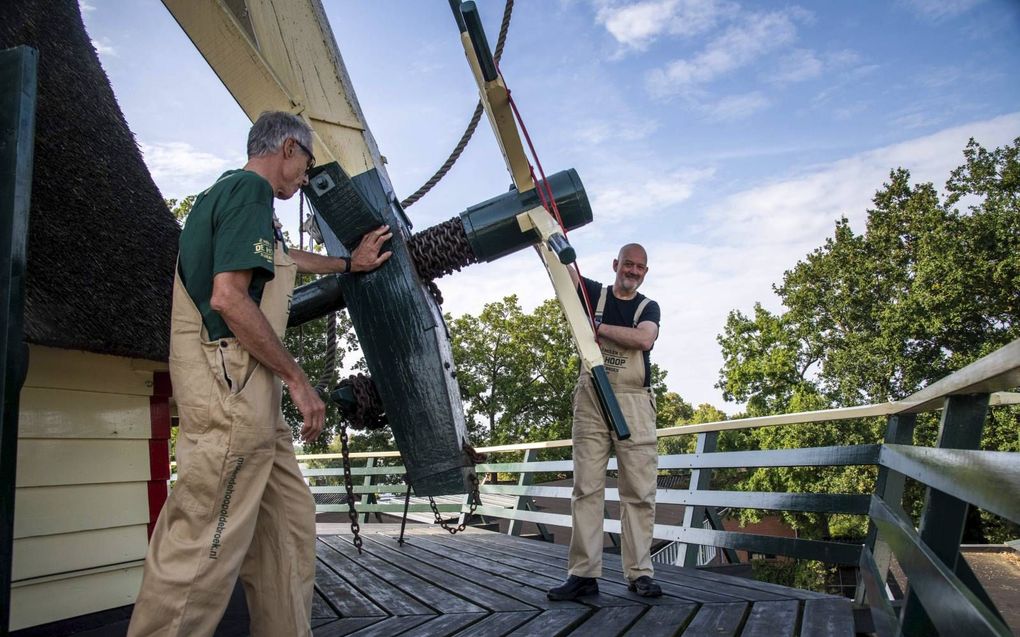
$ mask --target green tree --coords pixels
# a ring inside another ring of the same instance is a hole
[[[945,202],[931,183],[911,184],[909,171],[897,168],[874,197],[863,234],[855,234],[845,217],[837,223],[833,236],[784,274],[782,282],[774,288],[786,310],[774,315],[756,304],[752,318],[732,311],[719,340],[725,358],[718,384],[726,397],[746,401],[751,416],[900,399],[1020,336],[1020,137],[1007,147],[987,151],[971,139],[964,152],[965,163],[950,174]],[[873,470],[858,468],[817,470],[793,468],[755,470],[747,484],[748,489],[861,493],[872,489]],[[752,430],[750,436],[762,449],[875,442],[881,439],[882,422],[868,421]],[[862,534],[864,520],[790,513],[787,518],[808,536]],[[1018,450],[1017,409],[996,409],[985,427],[984,449]],[[930,444],[935,439],[935,417],[920,419],[916,442]],[[971,204],[965,213],[955,208],[961,201]]]
[[[326,374],[330,357],[327,334],[327,316],[287,330],[284,339],[284,346],[295,356],[313,385],[318,383]],[[347,312],[338,312],[337,317],[337,328],[336,351],[333,357],[333,383],[327,383],[327,391],[331,391],[342,378],[343,370],[348,367],[358,367],[357,363],[350,366],[344,365],[352,353],[356,353],[356,338]],[[328,404],[325,426],[318,440],[304,445],[306,453],[324,452],[328,449],[331,442],[339,430],[339,415],[334,407]],[[290,398],[289,393],[285,392],[282,406],[284,415],[297,441],[303,420]]]
[[[458,367],[458,381],[465,404],[469,427],[478,441],[484,440],[491,444],[505,444],[539,440],[565,439],[571,436],[572,394],[578,377],[579,357],[556,299],[547,300],[530,313],[523,312],[514,294],[499,301],[487,304],[478,316],[466,314],[454,319],[448,315],[455,361]],[[657,427],[672,426],[691,416],[693,409],[679,394],[669,391],[665,381],[666,371],[652,363],[651,386],[656,396],[658,410]]]
[[[181,199],[171,198],[164,200],[167,206],[177,221],[179,226],[183,227],[184,223],[194,204],[197,195],[189,195]]]
[[[534,439],[552,439],[569,437],[571,412],[570,397],[578,372],[578,360],[562,314],[555,301],[548,300],[530,313],[523,312],[515,294],[486,305],[477,317],[467,313],[455,319],[447,314],[461,395],[464,400],[469,429],[477,442],[485,441],[490,444],[516,443]]]

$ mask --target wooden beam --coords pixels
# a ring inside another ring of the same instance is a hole
[[[348,175],[355,176],[375,168],[385,175],[383,163],[367,125],[322,7],[318,0],[246,0],[242,2],[174,0],[164,0],[165,5],[249,118],[253,120],[264,110],[281,110],[300,115],[315,131],[313,151],[320,162],[337,161]],[[240,6],[244,9],[235,13],[233,6]]]

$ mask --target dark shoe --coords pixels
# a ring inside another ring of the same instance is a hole
[[[628,589],[640,596],[645,597],[658,597],[662,595],[662,591],[659,585],[655,583],[653,579],[649,576],[642,576],[634,580],[629,582]]]
[[[548,599],[556,601],[573,600],[581,596],[596,595],[599,591],[596,578],[589,578],[570,575],[564,583],[547,591],[547,595]]]

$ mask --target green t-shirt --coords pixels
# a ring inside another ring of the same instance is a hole
[[[269,182],[255,173],[242,170],[231,170],[223,174],[216,183],[197,197],[181,232],[179,246],[179,270],[183,284],[201,314],[210,340],[233,336],[220,314],[210,307],[213,278],[217,273],[251,269],[253,273],[249,294],[256,303],[260,303],[265,283],[273,278],[275,235],[273,221],[273,191]]]

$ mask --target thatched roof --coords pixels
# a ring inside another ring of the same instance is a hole
[[[145,166],[82,22],[78,4],[75,0],[23,0],[0,3],[0,49],[24,44],[39,50],[37,113],[29,234],[25,322],[25,340],[41,345],[164,361],[168,353],[170,297],[179,230]]]

